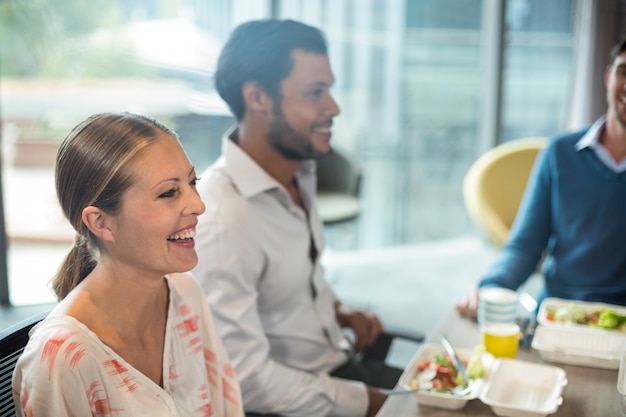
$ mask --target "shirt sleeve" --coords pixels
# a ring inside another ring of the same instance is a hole
[[[204,258],[193,271],[193,275],[198,279],[206,295],[229,356],[239,378],[245,410],[263,413],[278,413],[284,416],[365,416],[368,404],[367,390],[363,383],[331,377],[324,373],[315,374],[291,368],[271,359],[269,353],[269,345],[259,314],[257,284],[263,273],[264,262],[262,250],[231,228],[227,228],[215,223],[205,223],[196,237],[198,256]]]
[[[99,398],[98,372],[91,372],[83,366],[91,359],[85,360],[85,348],[78,339],[66,331],[60,331],[53,334],[47,332],[36,340],[31,339],[17,364],[13,377],[13,392],[17,416],[84,416],[91,415],[97,411],[103,412],[110,409],[106,399]],[[80,360],[82,366],[76,366]]]
[[[497,286],[516,289],[527,280],[530,275],[535,271],[544,251],[547,247],[552,228],[551,221],[551,205],[552,185],[551,160],[556,148],[553,144],[549,144],[547,148],[539,154],[530,176],[527,187],[521,202],[507,242],[498,255],[496,260],[484,278],[479,282],[479,287],[490,286]]]

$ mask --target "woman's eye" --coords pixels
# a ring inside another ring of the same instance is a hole
[[[190,183],[191,186],[196,186],[198,181],[201,179],[198,177],[196,177],[192,179]]]
[[[176,189],[167,190],[169,191],[163,193],[159,195],[159,198],[170,198],[174,196],[178,189],[174,188]]]

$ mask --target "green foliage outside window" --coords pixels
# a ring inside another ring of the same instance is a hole
[[[124,30],[127,19],[119,2],[108,0],[0,0],[0,76],[13,78],[34,77],[51,78],[148,77],[155,72],[140,62],[134,54],[129,38]]]

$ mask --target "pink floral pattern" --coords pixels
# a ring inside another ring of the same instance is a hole
[[[35,328],[28,345],[18,363],[13,382],[13,390],[19,416],[62,415],[113,417],[134,415],[171,416],[177,415],[207,417],[244,416],[238,381],[214,326],[213,318],[200,289],[188,274],[176,274],[167,278],[171,289],[170,310],[172,314],[171,327],[167,329],[165,353],[163,360],[164,378],[163,389],[133,367],[98,339],[96,335],[72,317],[60,315],[50,317]],[[204,362],[204,367],[197,365]]]

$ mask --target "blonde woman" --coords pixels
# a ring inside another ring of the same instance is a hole
[[[60,302],[47,318],[33,329],[29,342],[17,365],[13,380],[14,397],[18,416],[243,416],[239,385],[214,325],[213,318],[200,289],[190,275],[186,274],[197,262],[194,239],[197,218],[206,209],[196,190],[196,174],[175,133],[148,117],[126,113],[93,115],[75,127],[64,140],[58,151],[55,175],[57,195],[65,215],[77,232],[75,244],[52,283]]]

